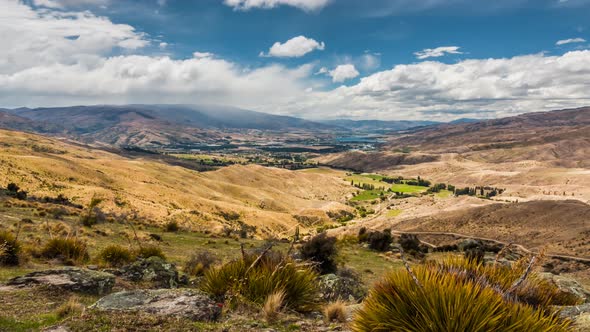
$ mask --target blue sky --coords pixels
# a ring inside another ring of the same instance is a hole
[[[164,103],[223,104],[273,113],[315,118],[427,119],[442,120],[464,117],[497,117],[527,112],[590,105],[588,70],[590,63],[590,0],[498,0],[494,1],[458,0],[205,0],[201,1],[157,0],[134,1],[128,0],[0,0],[0,35],[7,45],[0,55],[8,60],[0,61],[0,107],[85,104]]]

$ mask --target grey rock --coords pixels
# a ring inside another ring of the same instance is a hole
[[[359,278],[352,275],[348,276],[332,274],[328,274],[320,277],[320,291],[322,298],[326,301],[332,301],[341,300],[353,302],[359,302],[367,296],[367,289],[366,287]]]
[[[16,277],[8,281],[7,285],[11,286],[22,287],[37,285],[47,285],[57,287],[65,290],[83,293],[99,295],[109,293],[114,285],[115,281],[115,276],[107,273],[74,267],[63,267],[63,268],[32,272],[23,276]]]
[[[103,311],[119,311],[144,312],[157,315],[182,317],[197,321],[213,321],[218,319],[221,313],[222,308],[206,294],[198,290],[186,289],[153,289],[151,290],[141,290],[125,291],[111,294],[97,301],[91,308]]]
[[[151,282],[155,288],[177,288],[179,283],[179,275],[175,265],[167,262],[161,258],[156,256],[145,259],[141,259],[121,269],[121,276],[128,280],[136,282]]]
[[[558,287],[561,292],[566,293],[572,294],[577,297],[579,301],[587,303],[590,302],[590,292],[583,287],[579,282],[572,278],[566,276],[560,275],[556,275],[549,273],[540,273],[539,275],[544,278],[550,281]]]

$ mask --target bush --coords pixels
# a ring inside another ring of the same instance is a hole
[[[335,272],[337,269],[337,261],[338,251],[336,245],[336,237],[328,237],[327,234],[324,232],[317,235],[302,245],[300,252],[303,259],[312,261],[318,264],[320,274],[326,274]]]
[[[196,253],[192,255],[190,259],[185,263],[184,272],[189,275],[194,276],[201,276],[216,263],[220,260],[214,255],[214,253],[208,250],[204,250]]]
[[[128,249],[118,245],[111,245],[104,248],[98,255],[99,260],[103,263],[109,266],[114,267],[120,267],[132,262],[135,258],[132,252]]]
[[[20,264],[19,255],[21,249],[20,245],[16,239],[12,234],[8,232],[2,231],[0,234],[0,266],[16,266]]]
[[[299,312],[308,312],[317,308],[318,300],[317,273],[307,265],[297,263],[281,254],[265,254],[254,264],[259,256],[247,252],[242,259],[231,261],[219,267],[206,271],[201,286],[202,290],[215,296],[233,295],[235,299],[242,299],[260,305],[264,303],[270,294],[280,291],[285,291],[283,307]]]
[[[555,298],[556,288],[532,275],[513,293],[507,292],[527,267],[519,263],[511,267],[499,266],[486,266],[461,258],[448,258],[441,263],[431,263],[414,266],[413,270],[419,285],[406,270],[398,270],[390,272],[374,286],[361,309],[356,313],[353,323],[353,331],[425,330],[436,331],[568,331],[571,324],[569,320],[561,319],[550,305],[561,304],[561,299]]]
[[[367,240],[369,244],[369,248],[376,251],[382,251],[380,252],[388,251],[393,240],[391,235],[391,231],[389,229],[381,232],[372,232],[368,235]]]
[[[87,261],[89,257],[86,244],[78,239],[70,238],[56,238],[49,240],[40,252],[42,256],[48,259],[53,259],[58,258],[70,263],[81,263]]]
[[[150,245],[148,246],[144,246],[140,248],[137,252],[137,257],[142,258],[147,258],[155,256],[158,257],[163,258],[161,259],[166,260],[166,257],[161,248],[157,246]]]
[[[177,232],[179,230],[179,226],[177,222],[175,221],[171,221],[167,223],[165,229],[168,232]]]
[[[358,241],[359,243],[368,242],[368,237],[367,228],[365,227],[361,227],[358,232]]]

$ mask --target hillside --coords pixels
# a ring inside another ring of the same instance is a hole
[[[151,223],[161,224],[173,219],[192,229],[219,231],[224,226],[239,227],[238,221],[258,227],[258,233],[277,234],[293,229],[298,223],[297,218],[308,222],[301,229],[314,229],[319,225],[331,222],[325,211],[349,209],[342,202],[351,189],[340,179],[320,174],[299,172],[255,166],[233,166],[210,172],[202,173],[178,166],[172,166],[146,156],[136,157],[127,157],[55,139],[12,131],[0,130],[0,184],[5,185],[9,182],[16,182],[31,194],[39,196],[63,194],[79,204],[86,205],[95,193],[106,200],[101,206],[106,211],[121,213],[136,210]]]
[[[590,244],[587,239],[590,234],[590,205],[573,200],[563,201],[536,201],[508,204],[493,204],[474,208],[443,212],[437,215],[405,220],[395,226],[395,230],[412,231],[439,232],[452,232],[471,236],[489,238],[520,244],[533,249],[545,249],[550,252],[590,258]]]
[[[360,120],[338,119],[336,120],[332,120],[320,121],[323,123],[355,131],[368,132],[389,132],[405,130],[418,127],[438,124],[438,122],[430,121],[414,121],[404,120],[392,121],[370,120]]]
[[[130,145],[146,147],[175,146],[173,145],[213,143],[223,139],[223,130],[272,130],[276,131],[287,130],[297,131],[326,130],[335,128],[330,126],[292,117],[273,115],[227,107],[213,106],[156,105],[99,105],[95,106],[81,106],[31,109],[25,108],[0,110],[7,116],[11,116],[15,119],[0,120],[1,127],[18,130],[24,129],[40,133],[55,133],[54,127],[62,128],[61,133],[88,143],[100,142],[119,146]]]

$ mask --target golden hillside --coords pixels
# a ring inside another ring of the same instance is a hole
[[[319,225],[331,221],[325,212],[349,209],[343,202],[352,189],[341,179],[318,172],[299,172],[255,166],[233,166],[210,172],[199,172],[142,157],[138,158],[127,157],[86,146],[37,135],[0,129],[0,184],[15,182],[31,194],[39,196],[63,194],[80,204],[86,205],[95,193],[106,200],[101,206],[104,210],[119,213],[137,209],[140,216],[156,223],[177,220],[180,224],[193,229],[218,231],[225,225],[237,228],[237,219],[258,228],[258,233],[271,233],[279,236],[282,232],[289,232],[301,221],[302,230],[313,229]]]

